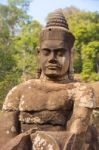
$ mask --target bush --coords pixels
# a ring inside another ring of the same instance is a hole
[[[82,72],[81,75],[82,80],[87,81],[85,82],[95,81],[99,81],[99,74],[95,73],[96,72],[91,72],[90,74]]]

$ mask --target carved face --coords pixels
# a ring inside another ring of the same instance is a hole
[[[61,77],[65,75],[66,75],[67,72],[69,67],[70,52],[68,47],[66,43],[66,42],[58,40],[46,40],[42,42],[40,48],[39,56],[39,60],[40,66],[42,70],[42,73],[46,76],[52,78],[56,78]]]

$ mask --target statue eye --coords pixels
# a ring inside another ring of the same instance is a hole
[[[57,51],[57,55],[60,56],[64,56],[64,55],[66,51],[65,49],[61,49]]]
[[[42,52],[43,55],[48,56],[50,54],[50,50],[48,49],[43,49]]]
[[[60,51],[56,54],[59,56],[63,56],[64,54],[64,53]]]

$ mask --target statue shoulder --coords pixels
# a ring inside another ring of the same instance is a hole
[[[3,107],[2,109],[5,110],[17,110],[18,109],[19,101],[19,97],[20,93],[19,95],[22,84],[18,84],[20,85],[17,85],[10,90],[7,95],[4,102]]]
[[[75,99],[78,103],[79,106],[90,108],[95,108],[96,106],[96,99],[94,91],[92,87],[86,83],[82,83],[79,82],[75,83],[74,84],[75,98]]]
[[[36,82],[40,82],[35,79],[30,79],[32,80],[25,81],[24,83],[20,83],[20,84],[12,88],[8,93],[6,97],[4,102],[3,107],[2,109],[5,110],[18,110],[19,108],[20,98],[22,94],[23,92],[24,94],[24,92],[27,88],[28,87],[32,85],[35,85]]]

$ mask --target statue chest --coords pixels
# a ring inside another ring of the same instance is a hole
[[[31,128],[33,129],[37,128],[37,130],[47,130],[56,131],[61,130],[59,131],[65,130],[67,121],[68,121],[71,115],[73,108],[73,101],[68,94],[66,88],[55,85],[56,86],[50,85],[36,84],[35,86],[31,84],[31,85],[24,87],[25,88],[21,90],[20,97],[19,109],[20,111],[19,119],[21,123],[21,130],[22,132],[26,131]]]
[[[69,99],[67,91],[63,89],[57,89],[57,90],[53,88],[52,89],[46,88],[48,89],[40,88],[36,87],[38,88],[31,87],[30,89],[29,87],[24,89],[24,92],[21,93],[19,106],[19,110],[22,111],[32,111],[49,110],[55,110],[60,109],[67,110],[71,109],[73,102],[71,99]]]

